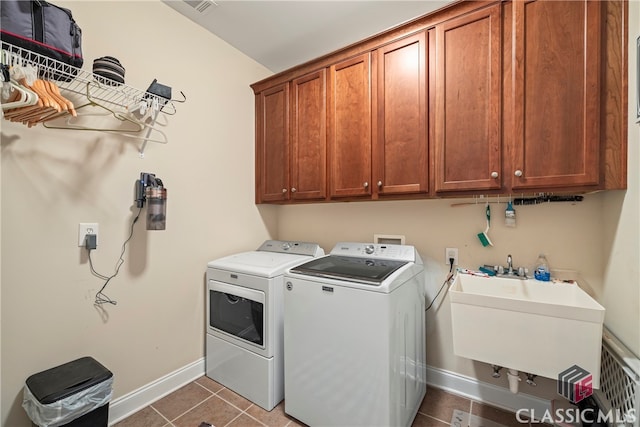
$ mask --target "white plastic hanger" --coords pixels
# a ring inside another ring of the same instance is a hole
[[[3,82],[3,89],[5,85],[9,87],[11,92],[17,91],[20,95],[20,97],[17,101],[2,103],[2,110],[5,111],[13,109],[22,107],[35,105],[38,101],[38,97],[36,93],[25,87],[20,85],[13,81]]]

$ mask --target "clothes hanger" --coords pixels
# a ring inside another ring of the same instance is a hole
[[[74,108],[76,114],[72,115],[67,112],[51,117],[47,122],[57,119],[61,117],[68,116],[66,122],[62,124],[54,124],[42,123],[46,128],[55,129],[86,130],[91,131],[114,132],[125,132],[138,133],[144,129],[144,124],[123,113],[114,110],[99,102],[91,96],[90,86],[92,85],[92,82],[87,82],[86,95],[88,102],[84,104]],[[94,116],[108,116],[110,115],[119,121],[119,126],[114,128],[102,127],[91,127],[72,122],[72,118],[78,118]],[[77,112],[90,107],[95,107],[102,111],[97,113],[93,112],[87,113]],[[122,124],[129,124],[134,127],[127,129],[122,127]]]
[[[34,105],[37,101],[37,95],[32,91],[18,84],[12,80],[8,66],[2,63],[2,98],[6,101],[2,103],[2,109],[3,111],[21,107]]]
[[[15,122],[19,121],[30,126],[48,119],[63,111],[75,115],[75,110],[72,102],[63,97],[55,83],[37,78],[38,74],[37,69],[30,65],[22,65],[22,58],[18,58],[3,49],[1,58],[3,65],[3,79],[12,85],[10,89],[20,91],[21,98],[9,103],[5,102],[2,106],[2,111],[12,110],[4,114],[5,118]],[[11,72],[20,81],[11,81]],[[10,74],[8,70],[9,64],[13,64]],[[34,107],[32,108],[20,108],[22,107]],[[10,76],[6,79],[6,74]]]
[[[142,136],[129,133],[123,133],[116,131],[106,131],[109,133],[118,135],[126,137],[143,141],[144,143],[149,142],[159,143],[164,144],[168,144],[168,138],[166,134],[162,131],[154,127],[146,125],[150,130],[147,134],[147,136]],[[149,135],[151,131],[158,132],[162,137],[162,139],[158,139],[150,138]]]
[[[99,112],[92,112],[86,113],[82,111],[91,107],[105,108],[104,106],[92,103],[88,103],[74,108],[77,115],[73,116],[68,112],[63,112],[54,116],[43,122],[43,126],[50,129],[86,130],[87,131],[118,132],[139,133],[145,128],[141,123],[119,116],[116,112],[110,110]],[[114,117],[117,121],[117,126],[111,127],[99,127],[82,125],[77,121],[84,118],[91,117],[106,117],[109,116]],[[53,121],[60,118],[67,118],[63,123],[53,123]],[[130,128],[124,128],[123,125],[129,124]]]
[[[66,120],[65,124],[61,124],[51,123],[52,121],[64,116],[62,114],[43,122],[43,126],[49,129],[62,129],[73,130],[96,131],[114,135],[118,135],[129,138],[140,140],[146,144],[146,142],[152,142],[164,144],[168,144],[168,138],[165,132],[152,125],[144,123],[137,123],[140,127],[136,129],[132,129],[112,128],[114,129],[104,128],[89,127],[71,123],[72,117],[66,114]],[[80,114],[77,117],[96,116],[109,116],[111,113],[106,112],[102,113]],[[150,135],[154,131],[161,135],[161,139],[151,138]],[[148,129],[147,136],[142,136],[138,135],[144,128]],[[79,109],[84,106],[81,106],[76,108]],[[84,104],[87,106],[90,104]]]
[[[50,81],[45,81],[45,84],[49,87],[50,91],[53,95],[55,97],[62,103],[66,104],[67,110],[74,118],[77,114],[73,103],[62,95],[58,87],[54,82]]]
[[[6,119],[16,122],[22,122],[30,127],[53,114],[62,110],[62,107],[50,96],[43,83],[37,79],[37,69],[30,64],[22,65],[22,58],[12,54],[8,55],[3,51],[2,60],[3,62],[12,64],[10,73],[12,78],[25,90],[34,95],[37,100],[33,105],[7,111],[4,115]]]
[[[2,103],[2,110],[5,111],[27,106],[31,106],[37,103],[38,99],[37,94],[22,86],[17,84],[12,81],[2,83],[9,85],[9,86],[14,94],[17,94],[17,99],[15,95],[13,97],[9,98],[7,102]]]
[[[51,98],[43,87],[42,83],[36,79],[32,85],[28,85],[27,81],[24,77],[19,83],[37,93],[38,99],[37,108],[30,108],[28,107],[14,114],[5,114],[5,117],[9,116],[10,121],[21,122],[31,127],[56,113],[58,113],[63,110],[58,103]]]
[[[30,126],[30,127],[34,125],[33,121],[50,115],[56,112],[55,108],[45,105],[45,103],[38,93],[33,91],[29,87],[22,85],[20,85],[24,91],[31,91],[33,104],[30,106],[22,107],[9,110],[4,113],[6,119],[15,122],[21,122]]]
[[[63,97],[60,93],[57,86],[53,82],[45,80],[40,80],[40,85],[54,101],[61,107],[61,111],[52,112],[49,114],[43,115],[35,119],[30,120],[30,124],[43,123],[64,115],[69,114],[73,117],[77,117],[77,113],[72,102]]]
[[[165,133],[161,130],[153,125],[140,120],[133,115],[113,110],[92,97],[90,88],[95,84],[88,81],[86,91],[86,96],[89,102],[75,108],[76,112],[88,107],[97,107],[104,111],[97,113],[76,113],[78,118],[93,116],[106,116],[111,115],[122,123],[127,123],[133,125],[134,129],[126,129],[121,126],[114,128],[106,128],[90,127],[71,122],[73,117],[69,117],[67,113],[62,113],[52,117],[43,123],[44,127],[52,129],[62,129],[77,130],[96,131],[113,134],[135,139],[165,144],[169,142]],[[68,116],[64,124],[49,123],[63,116]],[[155,131],[161,135],[161,139],[151,138],[150,134]],[[148,129],[147,136],[142,136],[138,135],[144,129]]]

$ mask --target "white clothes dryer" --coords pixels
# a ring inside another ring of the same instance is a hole
[[[423,262],[413,246],[357,243],[337,243],[329,255],[311,260],[285,272],[285,324],[284,328],[285,350],[285,412],[308,425],[337,426],[410,426],[426,393],[425,294]]]
[[[283,275],[286,269],[324,255],[324,250],[314,243],[267,240],[255,251],[244,252],[215,260],[208,263],[206,275],[207,288],[206,305],[206,375],[270,412],[284,397],[283,334]]]

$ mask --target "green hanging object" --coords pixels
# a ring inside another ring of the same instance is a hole
[[[485,210],[486,223],[486,227],[484,232],[481,232],[477,234],[477,236],[481,243],[484,247],[490,246],[494,246],[490,239],[488,234],[490,227],[490,215],[491,217],[489,203],[487,202]]]

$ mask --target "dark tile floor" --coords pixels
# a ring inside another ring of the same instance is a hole
[[[119,422],[113,427],[199,427],[203,421],[218,427],[286,427],[304,426],[305,425],[284,413],[284,401],[270,412],[263,409],[211,379],[203,376]],[[516,419],[513,413],[499,409],[432,387],[428,386],[426,396],[413,423],[413,427],[445,427],[450,425],[454,410],[460,410],[509,427],[524,427]]]

